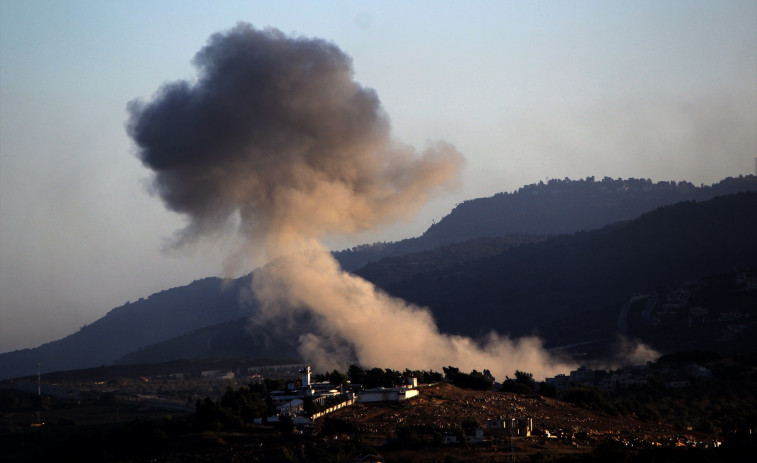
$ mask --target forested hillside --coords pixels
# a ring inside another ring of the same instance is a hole
[[[624,220],[597,230],[550,237],[531,234],[483,237],[457,242],[453,241],[469,232],[455,228],[470,222],[483,236],[492,224],[514,222],[533,225],[541,219],[550,233],[570,207],[563,195],[585,198],[574,204],[593,204],[594,215],[574,210],[574,227],[607,213],[630,213],[627,204],[640,205],[656,187],[673,196],[688,191],[693,196],[723,191],[755,189],[756,176],[727,179],[712,187],[697,188],[689,184],[653,184],[648,181],[565,181],[526,187],[514,193],[463,204],[419,239],[343,253],[336,257],[352,259],[354,264],[369,255],[374,262],[355,271],[393,295],[430,308],[442,331],[476,336],[494,330],[505,335],[541,334],[549,343],[576,342],[613,337],[619,308],[632,295],[662,287],[757,264],[757,192],[723,196],[703,202],[689,201],[657,209],[634,220]],[[36,348],[0,354],[0,374],[3,378],[32,374],[40,363],[43,372],[111,364],[119,359],[144,362],[168,360],[178,355],[188,358],[239,355],[277,357],[276,350],[286,350],[289,357],[296,342],[276,343],[277,339],[298,340],[298,331],[274,332],[266,328],[258,329],[260,337],[240,342],[246,332],[240,320],[254,312],[249,299],[240,300],[240,289],[250,287],[251,275],[231,282],[208,278],[112,309],[105,317],[60,340]],[[408,252],[418,243],[430,243],[428,236],[440,234],[451,243],[418,253]],[[509,217],[508,208],[520,207],[537,197],[543,198],[535,210],[523,209],[518,221]],[[498,201],[506,203],[495,213],[486,208]],[[402,250],[404,255],[381,259],[388,249],[389,256]],[[630,190],[617,191],[622,183]]]
[[[277,336],[271,327],[258,327],[250,323],[247,317],[210,326],[139,349],[126,355],[118,360],[118,364],[137,364],[165,362],[176,360],[258,358],[281,359],[298,357],[296,340],[286,336]]]
[[[619,312],[622,305],[637,292],[654,292],[662,285],[674,286],[757,260],[756,244],[750,237],[757,232],[757,192],[720,198],[703,203],[688,202],[659,209],[633,221],[619,223],[600,230],[538,241],[524,236],[519,243],[508,239],[481,238],[420,253],[388,258],[361,268],[357,273],[395,295],[430,307],[443,331],[476,336],[492,330],[515,335],[537,333],[551,346],[592,343],[595,349],[604,349],[615,340]],[[180,353],[187,359],[226,355],[231,350],[238,357],[239,348],[260,356],[260,339],[268,346],[278,339],[278,349],[292,353],[300,332],[272,334],[270,328],[248,332],[252,339],[240,342],[241,322],[206,329],[152,346],[124,358],[123,362],[165,360]],[[739,339],[736,344],[717,344],[722,348],[737,344],[749,351],[757,349],[754,341]],[[678,339],[691,349],[690,340],[678,329]],[[706,342],[711,345],[717,335],[713,330]],[[655,334],[650,340],[673,338]],[[661,347],[675,349],[670,342]],[[664,330],[662,325],[654,333]]]
[[[711,186],[696,186],[688,182],[653,182],[648,179],[614,179],[607,177],[598,182],[592,176],[582,180],[556,179],[525,186],[512,193],[500,193],[491,197],[468,200],[458,205],[444,218],[430,227],[422,236],[393,243],[374,243],[335,253],[343,268],[355,270],[370,262],[383,258],[428,250],[444,244],[458,243],[482,237],[500,237],[508,235],[554,235],[594,229],[619,221],[634,219],[644,213],[661,206],[689,200],[699,201],[742,191],[757,191],[757,176],[749,175],[736,178],[727,178]]]
[[[228,282],[218,278],[207,278],[196,281],[186,286],[165,290],[134,302],[128,302],[122,306],[113,309],[97,321],[62,339],[48,343],[33,349],[26,349],[0,354],[0,377],[4,378],[35,373],[38,363],[43,371],[51,371],[80,368],[109,364],[121,357],[140,348],[202,328],[237,319],[253,312],[254,306],[240,300],[240,289],[249,286],[252,279],[248,276]]]
[[[567,321],[581,313],[595,311],[594,317],[607,315],[597,333],[613,336],[617,311],[627,298],[639,292],[647,292],[661,285],[673,285],[742,266],[754,266],[757,257],[757,192],[719,197],[705,202],[685,202],[657,209],[636,220],[614,224],[595,231],[565,235],[536,243],[524,244],[490,257],[443,269],[427,266],[425,270],[416,266],[412,277],[400,281],[382,276],[392,272],[381,272],[381,265],[397,265],[387,260],[357,271],[394,296],[431,308],[442,331],[469,334],[483,334],[490,329],[520,335],[538,332],[539,328],[557,320]],[[575,319],[575,326],[563,325],[564,330],[580,332],[582,321]]]

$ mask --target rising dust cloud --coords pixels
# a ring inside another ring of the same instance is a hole
[[[459,184],[463,157],[449,143],[435,142],[420,152],[391,138],[389,121],[374,90],[354,82],[351,59],[336,46],[322,40],[287,36],[276,29],[259,30],[241,23],[228,32],[213,35],[193,59],[199,73],[195,82],[181,81],[165,84],[149,102],[130,101],[127,131],[137,145],[139,159],[154,172],[151,187],[169,209],[186,216],[189,224],[177,234],[176,247],[227,232],[231,223],[243,238],[243,245],[228,261],[241,258],[268,264],[255,271],[253,291],[263,307],[258,320],[292,318],[306,312],[315,322],[313,331],[300,337],[300,352],[320,369],[342,367],[353,361],[369,367],[437,369],[450,364],[465,370],[488,368],[500,380],[517,369],[531,371],[538,379],[570,368],[549,356],[535,337],[514,341],[492,334],[480,343],[468,338],[440,334],[429,311],[384,294],[368,282],[343,271],[320,242],[324,237],[370,230],[412,216],[434,195]]]

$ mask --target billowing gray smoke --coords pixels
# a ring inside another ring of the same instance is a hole
[[[263,305],[263,318],[307,311],[316,322],[316,330],[301,337],[302,353],[321,366],[333,366],[354,359],[368,366],[434,368],[449,364],[465,369],[489,369],[502,375],[506,368],[530,368],[538,377],[558,369],[535,339],[520,340],[517,344],[493,334],[483,347],[467,338],[440,335],[428,311],[389,297],[368,283],[342,271],[318,241],[326,235],[367,230],[415,213],[435,190],[454,186],[458,181],[463,158],[451,145],[439,142],[420,153],[391,139],[389,123],[375,92],[354,82],[350,58],[334,45],[317,39],[291,38],[274,29],[259,30],[242,23],[227,33],[214,35],[193,60],[199,71],[196,82],[181,81],[165,85],[150,103],[131,101],[128,131],[138,146],[141,162],[154,171],[153,188],[169,209],[187,215],[190,224],[181,232],[178,245],[237,226],[244,238],[249,259],[264,257],[277,262],[256,271],[254,292]]]
[[[287,37],[276,29],[259,30],[242,23],[228,33],[214,35],[193,60],[199,72],[196,83],[181,81],[164,85],[151,103],[131,101],[128,131],[139,147],[139,158],[156,173],[152,184],[169,209],[187,215],[191,221],[181,235],[180,244],[217,231],[230,220],[241,219],[241,231],[257,246],[265,243],[269,259],[294,246],[310,245],[301,241],[320,237],[324,234],[361,231],[415,212],[433,188],[455,184],[463,158],[449,145],[438,143],[419,156],[410,148],[391,141],[389,123],[375,92],[354,82],[350,58],[334,45],[321,40]]]

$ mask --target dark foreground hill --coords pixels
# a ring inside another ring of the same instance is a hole
[[[541,328],[561,319],[565,334],[582,332],[585,324],[593,325],[597,335],[614,335],[618,311],[624,301],[636,293],[653,291],[658,286],[672,285],[757,264],[757,194],[752,192],[720,197],[704,202],[686,202],[660,208],[635,220],[614,224],[595,231],[565,235],[539,242],[518,246],[494,256],[442,269],[428,265],[427,272],[415,265],[415,274],[410,278],[399,281],[386,277],[382,265],[399,266],[397,261],[382,261],[365,267],[357,272],[395,296],[431,308],[442,331],[472,335],[482,334],[491,329],[519,336],[538,332]]]
[[[199,381],[158,377],[114,375],[100,370],[101,374],[73,384],[91,387],[79,400],[46,397],[42,413],[47,425],[30,428],[36,417],[35,394],[6,395],[16,423],[0,421],[0,459],[5,462],[58,461],[179,462],[240,461],[263,462],[449,461],[462,462],[558,461],[565,462],[716,462],[751,461],[754,440],[745,433],[737,434],[731,430],[718,435],[710,417],[724,417],[733,424],[732,415],[749,420],[751,407],[749,386],[714,382],[712,387],[678,391],[646,389],[642,396],[627,392],[616,398],[595,390],[577,390],[571,400],[583,406],[539,395],[462,389],[445,382],[420,386],[418,396],[403,402],[354,403],[316,420],[306,433],[294,434],[292,428],[250,424],[261,396],[233,380]],[[190,407],[167,409],[168,404],[185,401],[164,398],[183,395],[191,390],[190,395],[202,397],[223,394],[216,406],[203,401],[193,414]],[[514,418],[516,426],[509,431],[497,417]],[[476,429],[485,431],[469,442],[461,442]],[[152,390],[134,401],[132,390]],[[690,415],[697,421],[679,420]],[[668,411],[661,417],[657,409]],[[206,410],[219,410],[215,415]]]

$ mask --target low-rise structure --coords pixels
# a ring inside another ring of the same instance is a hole
[[[524,437],[528,437],[531,435],[533,428],[533,420],[530,418],[514,418],[499,416],[499,417],[487,420],[486,427],[489,432],[494,435],[500,435]]]
[[[213,379],[221,379],[230,380],[235,378],[234,372],[229,370],[206,370],[201,372],[201,376],[204,378]]]
[[[409,378],[406,385],[402,387],[386,388],[381,387],[362,391],[360,387],[346,388],[325,382],[312,382],[310,366],[305,366],[298,371],[302,374],[299,387],[293,383],[287,384],[287,389],[282,391],[274,391],[270,393],[271,397],[277,405],[277,414],[265,419],[255,419],[257,423],[269,422],[270,423],[277,422],[282,415],[289,415],[296,418],[305,418],[309,424],[315,419],[338,409],[351,405],[356,402],[380,402],[403,401],[418,395],[417,378]],[[321,406],[321,410],[313,414],[308,418],[302,417],[306,400],[311,401],[315,404]],[[299,423],[295,419],[295,424]]]
[[[404,387],[400,388],[388,388],[378,387],[380,388],[369,389],[360,393],[358,397],[358,401],[363,403],[372,402],[403,401],[418,395],[418,390],[414,388],[408,388]]]

